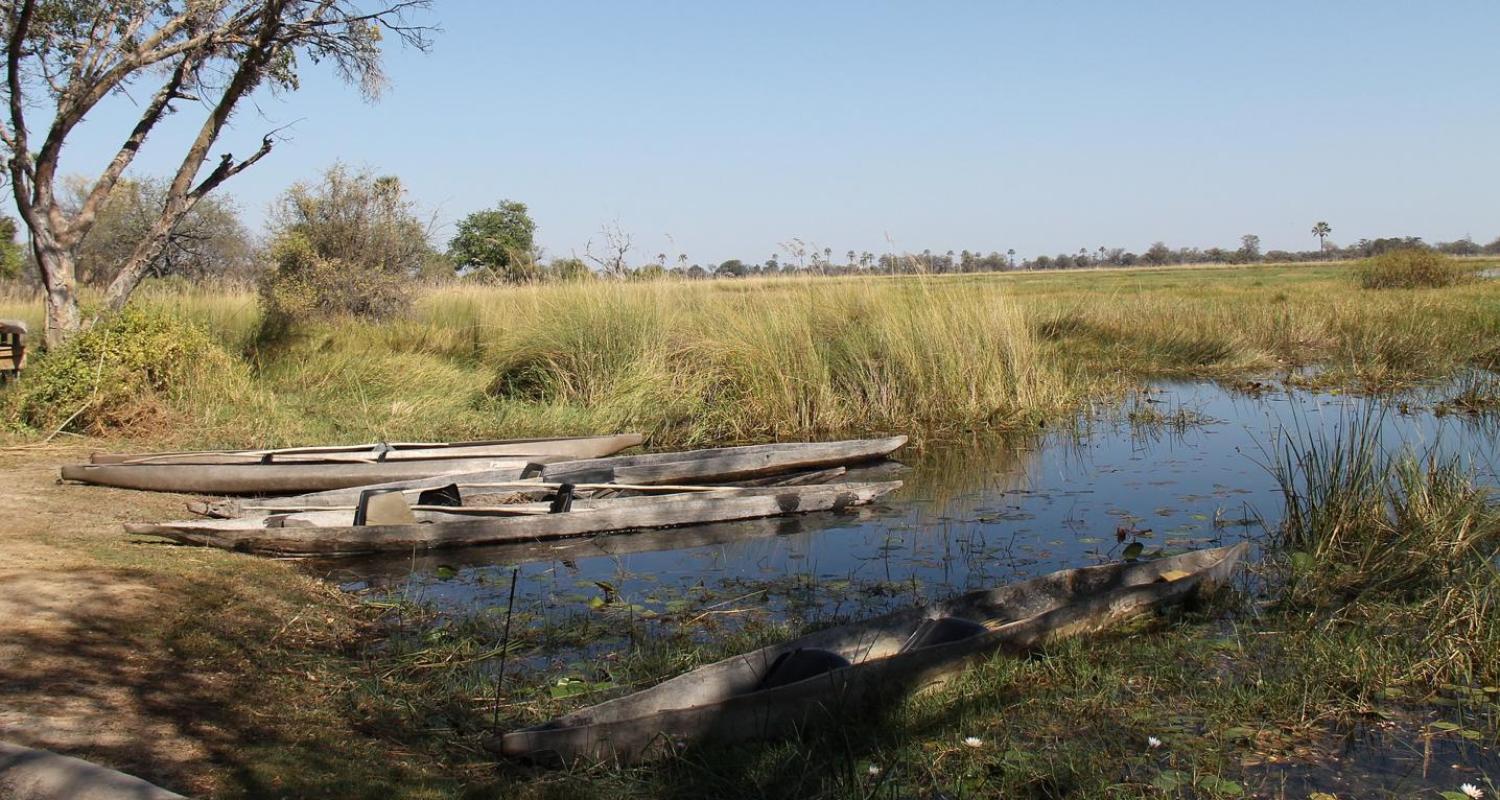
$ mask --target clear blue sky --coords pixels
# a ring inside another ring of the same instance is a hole
[[[438,0],[430,20],[442,28],[429,54],[391,50],[389,92],[373,106],[317,66],[305,66],[303,91],[284,97],[259,96],[215,152],[250,153],[264,129],[297,121],[270,158],[225,186],[257,227],[276,194],[339,159],[400,176],[418,203],[438,217],[442,246],[455,219],[507,197],[528,203],[550,256],[579,251],[604,222],[616,221],[636,236],[641,263],[664,250],[706,264],[733,257],[762,261],[793,236],[835,250],[1016,250],[1025,256],[1106,245],[1141,250],[1159,238],[1174,246],[1232,246],[1243,233],[1259,233],[1266,248],[1315,248],[1311,223],[1328,219],[1338,243],[1388,234],[1489,241],[1500,229],[1500,3],[945,2],[538,3]],[[118,100],[83,130],[64,167],[78,171],[100,165],[123,130]],[[180,128],[164,130],[138,161],[138,173],[165,174],[180,151]]]

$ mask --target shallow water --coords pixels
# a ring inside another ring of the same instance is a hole
[[[1331,393],[1273,390],[1244,395],[1208,383],[1166,384],[1120,408],[1038,436],[979,439],[899,454],[906,463],[856,471],[850,478],[901,479],[906,485],[877,505],[855,511],[693,527],[552,544],[468,549],[416,557],[311,563],[307,566],[353,590],[429,603],[443,613],[504,615],[513,571],[518,570],[516,623],[544,631],[542,652],[515,659],[513,669],[594,680],[591,663],[634,647],[623,631],[670,626],[708,639],[748,620],[822,622],[856,618],[1062,569],[1118,559],[1129,542],[1141,542],[1148,553],[1260,539],[1277,520],[1282,501],[1269,468],[1280,442],[1347,434],[1358,420],[1374,416],[1386,445],[1462,456],[1484,482],[1499,484],[1500,440],[1495,418],[1434,413],[1461,385],[1449,384],[1381,400]],[[1408,796],[1419,787],[1454,786],[1500,768],[1496,753],[1489,746],[1366,730],[1330,747],[1322,759],[1248,767],[1244,777],[1254,797],[1304,797],[1315,791],[1370,797]],[[575,625],[576,639],[551,634]]]
[[[646,618],[680,616],[755,592],[747,612],[769,619],[794,613],[805,622],[864,615],[1066,568],[1118,559],[1125,545],[1139,540],[1148,551],[1191,548],[1259,538],[1280,512],[1280,499],[1269,469],[1279,440],[1336,435],[1362,416],[1377,415],[1387,444],[1463,454],[1486,481],[1494,481],[1500,450],[1492,418],[1432,414],[1430,407],[1448,396],[1441,386],[1398,399],[1377,400],[1333,393],[1270,391],[1251,396],[1206,383],[1160,385],[1122,410],[1039,436],[982,439],[897,454],[907,463],[851,472],[854,479],[899,477],[906,485],[877,505],[849,512],[711,525],[552,544],[457,550],[419,557],[349,560],[308,566],[350,589],[392,593],[455,613],[505,606],[513,564],[520,569],[516,608],[545,623],[582,613],[606,599]]]

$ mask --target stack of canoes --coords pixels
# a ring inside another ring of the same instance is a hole
[[[571,537],[838,510],[870,503],[901,485],[893,481],[847,481],[845,467],[884,459],[906,442],[905,437],[820,443],[786,443],[668,453],[615,455],[642,442],[640,435],[432,444],[400,444],[93,456],[92,463],[62,468],[63,479],[127,488],[239,496],[188,505],[204,519],[127,525],[128,531],[188,543],[282,556],[347,555],[404,552],[461,546],[544,542]]]

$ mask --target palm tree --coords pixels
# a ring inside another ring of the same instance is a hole
[[[1320,252],[1326,251],[1326,238],[1332,231],[1331,226],[1325,221],[1320,221],[1315,224],[1311,230],[1312,234],[1319,238],[1320,242]]]
[[[1015,257],[1016,251],[1012,248],[1007,250],[1008,260],[1009,258],[1009,263],[1012,268],[1015,266]]]

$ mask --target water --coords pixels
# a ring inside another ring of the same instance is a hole
[[[1126,544],[1139,541],[1150,551],[1203,547],[1258,538],[1280,510],[1280,498],[1268,465],[1285,431],[1297,438],[1333,434],[1361,415],[1377,414],[1388,444],[1458,453],[1470,458],[1484,481],[1494,481],[1500,450],[1492,419],[1432,414],[1428,408],[1446,398],[1441,387],[1393,401],[1311,392],[1232,393],[1214,384],[1162,385],[1123,412],[1038,436],[982,439],[902,454],[907,467],[854,471],[850,478],[901,479],[906,485],[877,505],[845,513],[719,524],[560,543],[457,550],[421,556],[313,563],[311,567],[349,589],[400,594],[452,613],[505,606],[512,566],[520,568],[516,608],[543,625],[576,616],[606,600],[646,619],[678,620],[726,605],[751,618],[797,617],[810,623],[862,616],[1066,568],[1118,559]]]
[[[636,645],[620,631],[666,627],[712,639],[749,620],[827,622],[858,618],[1065,568],[1115,560],[1131,541],[1166,551],[1260,539],[1279,514],[1282,501],[1268,466],[1287,433],[1298,440],[1346,432],[1356,420],[1376,415],[1386,445],[1462,455],[1484,481],[1497,485],[1500,443],[1494,418],[1433,412],[1460,388],[1456,383],[1381,401],[1333,393],[1269,391],[1235,394],[1214,384],[1167,384],[1122,408],[1040,436],[977,439],[900,455],[907,466],[857,470],[850,478],[902,479],[905,487],[875,506],[839,514],[823,514],[622,535],[555,544],[466,549],[408,558],[309,563],[309,567],[353,590],[423,601],[448,614],[504,615],[512,570],[518,570],[516,624],[544,631],[542,652],[511,661],[517,671],[590,678],[595,660],[614,657]],[[1362,725],[1315,760],[1247,766],[1243,779],[1255,797],[1306,797],[1317,790],[1343,796],[1397,797],[1434,786],[1455,787],[1500,767],[1490,746]]]

